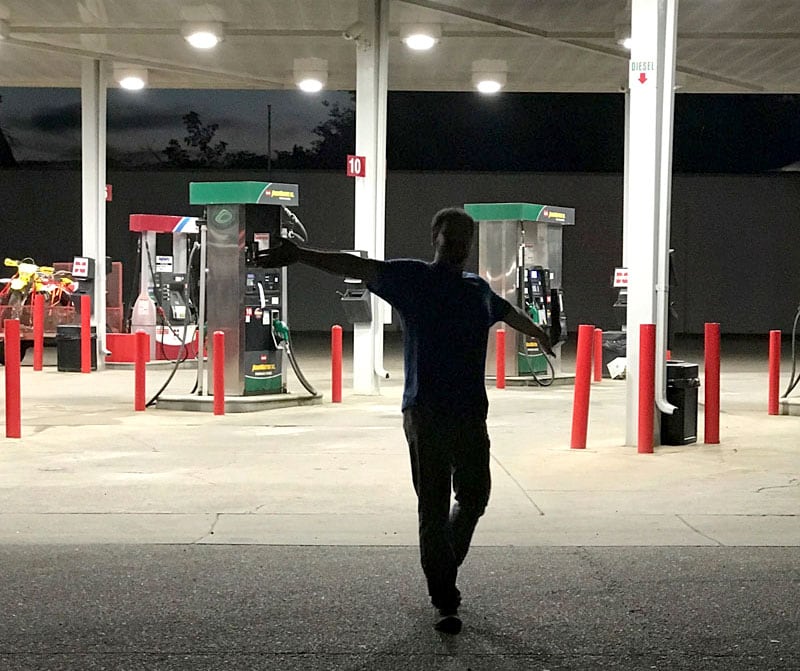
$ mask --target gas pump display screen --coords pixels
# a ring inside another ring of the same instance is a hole
[[[543,289],[541,279],[542,279],[539,270],[533,269],[529,269],[529,277],[530,291],[533,295],[538,296],[542,295]]]

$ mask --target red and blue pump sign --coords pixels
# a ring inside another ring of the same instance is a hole
[[[197,223],[198,217],[160,215],[132,214],[129,219],[129,230],[136,232],[179,233],[198,233]]]

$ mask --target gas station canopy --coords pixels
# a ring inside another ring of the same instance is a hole
[[[299,66],[325,71],[328,89],[352,90],[356,89],[356,49],[360,42],[359,0],[218,0],[217,4],[175,0],[0,0],[0,86],[80,87],[82,56],[107,61],[116,67],[146,69],[148,86],[166,88],[236,88],[279,89],[295,87]],[[630,0],[390,0],[389,88],[394,90],[471,91],[477,73],[495,68],[503,78],[506,91],[617,92],[627,87],[630,52],[619,43],[630,27]],[[800,1],[788,0],[681,0],[678,13],[677,90],[681,92],[736,93],[800,93]],[[428,30],[436,42],[429,51],[411,51],[401,40],[413,25]],[[219,35],[221,42],[211,49],[196,49],[183,38],[199,26]]]

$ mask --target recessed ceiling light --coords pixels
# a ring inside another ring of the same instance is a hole
[[[489,94],[497,93],[501,90],[502,86],[500,82],[490,79],[479,80],[476,86],[477,90],[482,93]]]
[[[297,86],[303,91],[313,93],[321,91],[323,87],[323,84],[320,80],[312,78],[307,78],[301,80],[297,82]]]
[[[507,79],[507,62],[504,60],[495,60],[484,59],[474,61],[472,65],[472,82],[478,91],[485,94],[493,94],[498,92],[505,86]]]
[[[130,91],[138,91],[147,86],[147,68],[143,68],[136,65],[115,64],[114,65],[114,79],[121,87]]]
[[[324,88],[327,83],[328,73],[328,64],[327,60],[318,58],[311,58],[299,59],[294,59],[293,70],[294,82],[302,91],[312,93],[318,92]]]
[[[440,26],[434,25],[409,24],[402,27],[400,32],[402,41],[411,49],[420,51],[431,49],[439,40],[441,36],[441,30]]]
[[[146,68],[127,65],[114,65],[114,78],[122,88],[129,90],[141,90],[148,84],[148,72]]]
[[[182,33],[187,42],[195,48],[204,50],[213,48],[220,42],[223,36],[222,24],[217,22],[187,22],[182,27]]]
[[[129,90],[140,90],[144,88],[145,84],[144,80],[140,77],[134,76],[127,76],[118,81],[122,88]]]

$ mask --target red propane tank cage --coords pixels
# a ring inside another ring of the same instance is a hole
[[[122,262],[112,262],[111,273],[107,275],[107,300],[106,317],[107,329],[109,333],[118,333],[122,331],[123,325],[122,280]],[[52,306],[46,303],[44,313],[44,335],[46,339],[55,339],[57,327],[65,324],[76,325],[80,324],[80,318],[76,309],[70,305],[60,305]],[[33,341],[33,305],[26,305],[20,306],[0,305],[0,339],[4,338],[4,320],[15,318],[20,319],[20,331],[21,341]],[[52,264],[56,271],[62,270],[71,271],[73,264],[66,262],[60,262]]]

